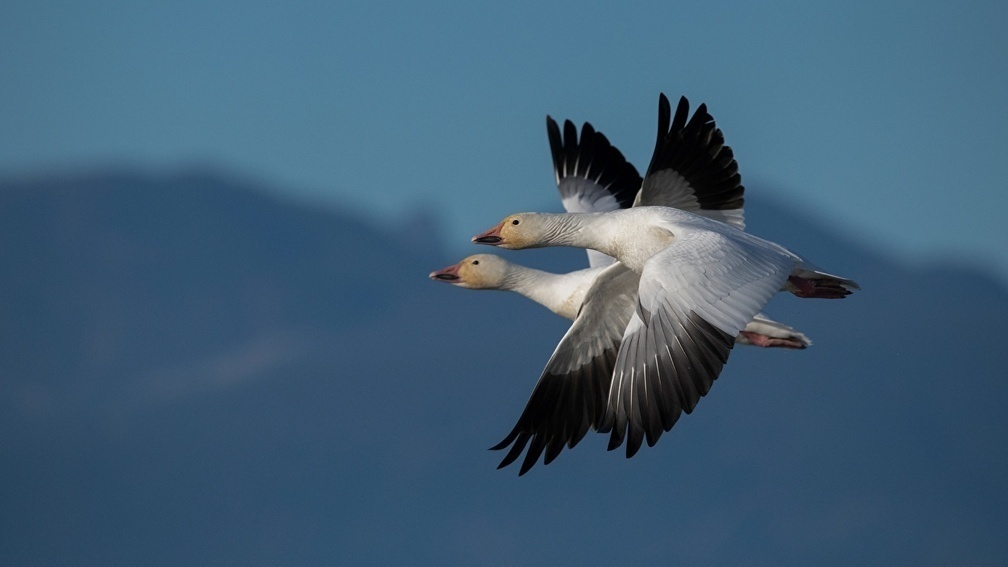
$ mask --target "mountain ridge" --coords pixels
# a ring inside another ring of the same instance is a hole
[[[1008,495],[998,475],[1008,465],[1007,420],[1000,406],[1008,393],[997,358],[1002,314],[1008,312],[1008,291],[980,271],[953,265],[919,268],[850,240],[755,192],[746,205],[750,231],[807,254],[816,264],[859,281],[865,289],[842,302],[776,297],[767,312],[809,334],[816,344],[801,353],[737,347],[709,395],[658,444],[630,460],[606,452],[603,436],[589,435],[579,446],[518,480],[513,470],[494,471],[499,455],[485,450],[511,428],[567,322],[515,295],[464,291],[425,279],[429,271],[457,261],[455,249],[438,240],[435,211],[423,211],[386,229],[348,213],[285,201],[263,187],[220,174],[153,175],[120,174],[0,184],[0,449],[0,561],[6,564],[332,563],[336,558],[351,562],[547,563],[668,559],[672,556],[705,563],[994,562],[1008,553],[1004,539]],[[576,251],[541,251],[510,258],[571,269],[584,259]]]

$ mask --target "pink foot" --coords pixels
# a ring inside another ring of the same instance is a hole
[[[741,331],[739,334],[743,340],[738,342],[766,348],[779,348],[802,349],[806,348],[805,343],[789,338],[776,338],[749,331]]]

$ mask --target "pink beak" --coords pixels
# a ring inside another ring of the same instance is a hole
[[[458,275],[460,264],[456,264],[430,273],[429,275],[430,279],[442,281],[449,283],[458,283],[462,278]]]
[[[480,244],[499,245],[503,240],[501,235],[501,231],[504,225],[503,221],[488,231],[473,237],[472,242]]]

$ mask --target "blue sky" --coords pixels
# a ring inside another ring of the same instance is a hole
[[[745,183],[854,235],[916,262],[950,258],[984,263],[1008,282],[1008,231],[1002,225],[1008,208],[1002,163],[1008,146],[1008,37],[1003,31],[1008,5],[999,2],[833,3],[783,2],[752,3],[642,2],[618,7],[598,2],[488,4],[448,2],[424,6],[382,2],[177,2],[154,7],[107,1],[55,6],[8,0],[0,9],[0,174],[33,175],[117,166],[169,171],[198,164],[254,178],[299,198],[338,204],[389,224],[415,211],[436,210],[446,225],[444,237],[466,250],[468,236],[515,210],[555,208],[544,124],[545,115],[594,123],[643,170],[651,154],[658,92],[707,103],[737,155]]]

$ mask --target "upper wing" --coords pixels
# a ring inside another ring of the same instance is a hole
[[[683,411],[690,413],[718,376],[740,331],[781,287],[795,263],[795,259],[771,246],[763,246],[751,239],[705,231],[680,234],[670,246],[647,261],[641,274],[638,304],[626,328],[615,365],[606,416],[600,431],[611,431],[610,450],[619,447],[627,435],[627,457],[634,455],[645,437],[651,447],[663,432],[671,429]]]
[[[724,145],[724,136],[708,112],[705,104],[701,104],[687,123],[689,104],[685,97],[681,97],[673,120],[668,98],[662,92],[659,102],[659,120],[655,150],[642,186],[634,205],[658,205],[682,209],[744,229],[744,190],[731,147]]]
[[[491,449],[498,450],[513,445],[498,467],[505,467],[517,459],[530,441],[530,445],[519,472],[523,474],[535,464],[542,453],[546,451],[544,463],[549,464],[561,451],[565,444],[572,448],[580,441],[590,428],[598,428],[605,413],[606,399],[609,393],[613,367],[624,330],[636,306],[637,274],[615,262],[596,277],[573,324],[555,349],[515,427],[502,442]]]
[[[570,120],[565,121],[563,135],[555,121],[547,115],[547,128],[556,182],[566,212],[602,212],[630,207],[642,183],[642,179],[636,168],[614,147],[602,133],[594,130],[590,123],[584,123],[579,141],[576,127]],[[594,251],[588,251],[590,265],[594,267],[607,265],[613,262],[613,258]]]

